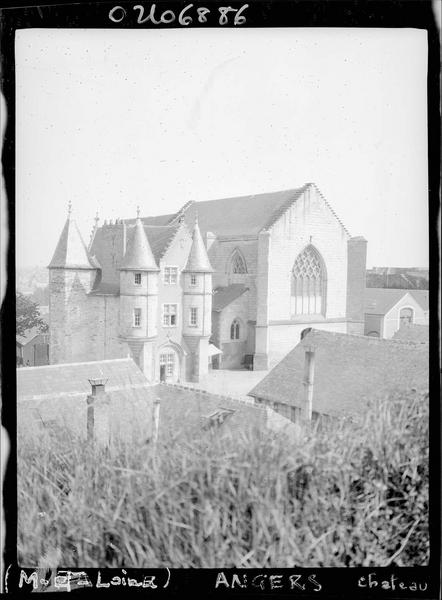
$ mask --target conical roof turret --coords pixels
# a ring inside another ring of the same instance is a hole
[[[129,238],[125,254],[121,263],[120,270],[159,271],[143,225],[139,215],[139,209],[138,209],[135,227],[130,238]]]
[[[192,237],[192,244],[186,266],[183,272],[193,272],[210,273],[214,272],[209,259],[207,252],[199,227],[197,218],[196,216]]]
[[[76,223],[72,217],[72,210],[71,203],[69,203],[68,216],[61,234],[53,256],[48,268],[83,269],[92,269],[101,268],[97,260],[89,253]]]

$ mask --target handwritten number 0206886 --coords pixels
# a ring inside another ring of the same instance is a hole
[[[195,19],[199,23],[203,24],[208,22],[208,16],[211,12],[211,9],[204,7],[197,7],[193,16],[192,13],[193,4],[186,5],[177,16],[173,10],[156,11],[156,5],[152,4],[148,13],[143,5],[137,4],[131,8],[138,13],[137,20],[138,25],[150,22],[154,25],[166,24],[170,24],[177,21],[179,25],[186,26],[190,25]],[[219,16],[218,21],[220,26],[232,24],[236,26],[244,24],[246,20],[244,13],[249,5],[245,4],[238,9],[234,8],[230,6],[218,7]],[[119,23],[126,19],[127,15],[127,10],[121,6],[114,6],[109,12],[109,19],[115,23]]]

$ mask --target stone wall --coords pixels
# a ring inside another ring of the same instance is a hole
[[[271,238],[269,262],[269,320],[286,320],[291,318],[290,302],[291,292],[291,272],[297,256],[309,244],[313,245],[323,258],[326,269],[326,287],[327,293],[325,318],[346,318],[347,276],[347,244],[349,235],[314,186],[309,186],[305,192],[275,224],[271,229]]]

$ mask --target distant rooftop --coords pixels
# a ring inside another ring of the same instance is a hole
[[[372,288],[368,287],[365,291],[365,305],[364,312],[368,314],[377,314],[384,315],[409,292],[411,293],[411,290],[404,289],[382,288]]]

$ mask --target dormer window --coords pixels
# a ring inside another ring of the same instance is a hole
[[[168,285],[172,285],[177,284],[178,276],[178,268],[176,267],[165,267],[164,270],[164,283]]]
[[[196,286],[197,282],[197,278],[195,274],[191,274],[190,277],[190,285],[195,286]]]
[[[141,285],[141,273],[135,273],[134,276],[134,284],[137,285]]]

